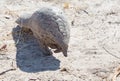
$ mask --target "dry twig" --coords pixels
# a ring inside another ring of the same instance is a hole
[[[6,73],[7,72],[12,71],[17,69],[13,68],[11,69],[9,69],[0,73],[0,75],[2,75]]]
[[[113,73],[109,75],[106,79],[106,81],[116,81],[116,79],[120,73],[120,66],[118,66],[114,71]]]
[[[112,53],[104,47],[102,47],[107,53],[118,59],[120,59],[120,57],[117,56]]]

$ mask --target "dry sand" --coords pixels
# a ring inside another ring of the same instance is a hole
[[[0,52],[0,81],[112,81],[110,80],[116,67],[120,66],[120,0],[0,0],[0,48],[4,47],[3,48]],[[55,6],[60,8],[63,9],[66,15],[71,26],[70,28],[71,30],[71,36],[70,40],[68,54],[68,58],[64,57],[62,53],[53,54],[53,56],[45,56],[41,53],[40,49],[36,40],[32,35],[28,34],[25,33],[23,37],[22,35],[19,42],[16,46],[15,44],[19,38],[19,33],[20,29],[15,22],[15,21],[21,14],[26,13],[31,13],[43,6],[49,6],[47,5]],[[118,76],[116,81],[120,81],[120,77]]]

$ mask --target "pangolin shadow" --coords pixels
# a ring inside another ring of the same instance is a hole
[[[51,55],[52,56],[45,56],[42,52],[42,48],[41,50],[40,46],[37,41],[33,35],[25,34],[23,38],[23,36],[21,33],[21,35],[17,32],[21,30],[21,27],[17,26],[14,29],[13,27],[12,34],[13,38],[16,44],[16,50],[17,48],[16,57],[17,65],[20,69],[20,70],[31,73],[32,72],[39,72],[44,71],[55,70],[59,69],[60,63],[60,61]],[[25,41],[24,41],[21,39],[26,38]],[[19,43],[18,41],[19,38]]]

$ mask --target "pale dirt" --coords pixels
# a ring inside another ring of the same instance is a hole
[[[2,45],[7,45],[7,47],[6,48],[1,50],[0,53],[0,81],[54,81],[106,81],[106,78],[111,77],[109,76],[113,73],[114,69],[120,65],[120,0],[0,0],[0,47],[4,46]],[[43,6],[49,6],[47,5],[56,6],[64,10],[70,24],[71,34],[68,53],[68,57],[64,57],[62,53],[53,54],[53,56],[44,56],[41,51],[38,44],[33,36],[27,34],[24,36],[25,40],[24,42],[22,35],[20,38],[21,39],[16,46],[15,43],[19,38],[17,31],[21,30],[20,29],[15,22],[15,21],[21,14],[26,13],[31,13]],[[116,81],[120,81],[120,77],[118,76]]]

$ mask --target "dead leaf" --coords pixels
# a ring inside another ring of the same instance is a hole
[[[65,2],[63,6],[65,8],[63,9],[68,9],[69,7],[69,3],[67,2]]]
[[[2,50],[6,49],[7,45],[5,44],[1,46],[0,49],[1,50]]]

